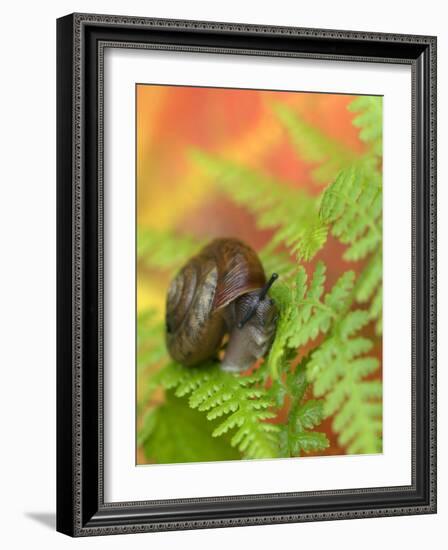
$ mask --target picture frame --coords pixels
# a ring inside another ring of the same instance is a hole
[[[267,26],[88,14],[72,14],[57,20],[57,480],[57,530],[71,536],[82,536],[342,519],[436,513],[436,37],[425,36]],[[408,205],[412,223],[412,271],[410,275],[412,291],[412,352],[409,358],[411,385],[411,484],[403,486],[366,487],[294,492],[277,492],[162,499],[152,499],[150,486],[146,499],[111,502],[105,501],[104,456],[104,410],[106,381],[104,375],[104,317],[107,310],[104,291],[105,185],[103,179],[104,143],[104,52],[107,46],[135,50],[146,48],[172,52],[209,53],[268,57],[273,63],[279,58],[405,65],[411,67],[412,127],[412,202]]]

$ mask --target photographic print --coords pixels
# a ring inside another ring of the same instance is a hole
[[[137,345],[137,378],[136,445],[137,465],[382,453],[382,97],[302,92],[136,84]]]
[[[436,513],[436,37],[243,24],[74,13],[57,20],[57,299],[57,530],[72,537]]]

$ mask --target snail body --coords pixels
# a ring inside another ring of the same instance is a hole
[[[267,291],[277,276],[273,275],[268,283],[262,266],[256,252],[243,242],[232,238],[224,238],[214,240],[188,261],[172,281],[168,291],[166,305],[166,340],[168,351],[173,359],[186,366],[194,366],[207,360],[217,358],[226,334],[230,337],[221,364],[222,370],[239,371],[247,369],[255,360],[265,355],[273,340],[275,333],[278,311],[272,299],[267,296]]]

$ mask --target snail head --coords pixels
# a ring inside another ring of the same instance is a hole
[[[270,320],[273,309],[276,309],[273,301],[266,295],[273,284],[278,278],[278,273],[273,273],[271,277],[261,290],[252,292],[248,294],[250,300],[242,318],[237,325],[240,330],[256,315],[263,320],[263,325],[266,320]]]
[[[278,316],[278,309],[275,303],[267,294],[269,289],[279,276],[274,273],[263,288],[249,292],[241,296],[236,300],[234,309],[236,317],[235,329],[230,331],[230,337],[221,366],[224,371],[235,372],[240,372],[250,367],[256,359],[264,356],[268,351],[275,336]]]

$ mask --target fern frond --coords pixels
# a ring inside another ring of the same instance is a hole
[[[347,447],[348,452],[373,453],[381,451],[381,403],[378,398],[381,386],[379,382],[375,382],[376,395],[366,390],[371,388],[372,382],[364,380],[378,369],[379,363],[377,358],[365,355],[372,349],[373,345],[369,339],[355,335],[369,322],[369,313],[363,310],[356,310],[348,313],[335,325],[330,336],[312,353],[307,368],[307,378],[312,383],[315,396],[324,398],[323,412],[325,416],[334,415],[333,428],[339,435],[338,440],[340,444]]]
[[[275,384],[273,392],[278,404],[288,392],[292,397],[290,418],[280,437],[282,453],[325,449],[325,440],[323,435],[302,436],[306,430],[307,421],[305,416],[300,425],[299,412],[305,414],[312,405],[300,404],[307,383],[303,377],[301,382],[295,373],[293,377],[294,383],[288,382],[287,391],[282,390],[281,373],[291,372],[291,362],[301,348],[320,334],[327,334],[325,340],[317,346],[306,363],[306,372],[316,397],[324,397],[317,410],[325,416],[335,415],[334,428],[339,434],[340,444],[354,449],[361,444],[364,452],[377,452],[372,450],[379,448],[378,422],[372,411],[379,409],[369,398],[365,399],[362,388],[365,383],[364,378],[378,370],[378,359],[366,355],[372,350],[372,343],[369,339],[355,335],[372,319],[369,310],[350,310],[357,288],[353,271],[345,272],[328,292],[324,294],[325,276],[325,265],[319,261],[309,284],[303,267],[298,269],[294,285],[279,285],[271,291],[280,311],[277,332],[266,363]],[[347,401],[348,410],[355,411],[347,424],[339,418]],[[370,439],[363,433],[360,444],[360,429],[370,433]],[[350,406],[357,402],[358,412]],[[300,434],[300,438],[296,438],[293,433]],[[292,432],[292,424],[296,431]]]
[[[274,404],[261,383],[261,379],[259,374],[248,376],[236,376],[222,371],[218,365],[214,364],[191,368],[186,367],[176,364],[172,364],[163,369],[169,374],[160,373],[155,381],[174,389],[174,395],[179,398],[187,396],[190,408],[206,413],[206,418],[211,421],[219,420],[212,433],[212,437],[219,437],[233,430],[231,445],[238,448],[243,454],[245,458],[272,458],[279,456],[278,427],[265,421],[276,417],[272,409]]]
[[[305,365],[309,359],[304,359],[296,368],[294,372],[288,371],[286,378],[286,384],[291,402],[287,422],[282,428],[282,433],[280,439],[282,453],[286,456],[299,456],[303,453],[322,451],[330,445],[325,434],[313,430],[323,421],[323,405],[321,400],[310,399],[304,402],[303,399],[308,386],[305,375]]]
[[[302,190],[292,189],[285,184],[236,164],[198,150],[193,150],[190,157],[207,172],[214,179],[216,186],[238,204],[246,208],[255,215],[257,224],[260,229],[275,228],[277,232],[272,240],[275,245],[284,244],[301,259],[309,260],[322,248],[326,241],[327,233],[326,224],[320,220],[317,200],[306,193]]]
[[[302,219],[293,219],[289,225],[284,225],[276,234],[273,239],[273,243],[278,244],[284,243],[289,247],[291,251],[297,255],[297,259],[307,261],[311,260],[324,245],[326,243],[328,232],[327,226],[321,221],[314,218],[314,211],[309,219],[304,219],[305,215]]]
[[[279,318],[277,326],[276,336],[267,359],[267,366],[274,381],[285,368],[297,349],[316,339],[319,334],[324,334],[328,331],[340,312],[347,307],[349,297],[354,285],[354,272],[345,272],[335,284],[330,292],[323,298],[326,266],[322,262],[318,262],[308,287],[307,274],[302,266],[298,268],[293,285],[280,282],[270,291],[279,309]]]
[[[381,249],[374,253],[360,275],[357,282],[356,289],[356,300],[361,304],[370,302],[369,311],[369,315],[371,320],[376,322],[376,333],[381,335],[382,327],[382,252]]]
[[[307,429],[311,429],[319,425],[323,418],[323,405],[321,400],[309,400],[299,407],[297,414],[298,420],[297,420],[300,430],[303,431]]]
[[[374,253],[358,278],[356,292],[356,300],[360,303],[366,303],[372,298],[377,288],[381,283],[382,277],[382,250],[380,249]]]
[[[309,289],[301,290],[302,298],[298,300],[297,308],[298,312],[295,325],[291,329],[291,333],[289,339],[289,346],[295,348],[305,345],[308,341],[313,340],[321,333],[326,333],[329,329],[332,322],[341,310],[345,308],[349,294],[353,286],[354,276],[353,272],[347,272],[343,274],[323,300],[321,298],[324,290],[325,274],[325,265],[320,261],[316,267]]]
[[[339,171],[350,165],[355,160],[355,155],[349,148],[345,147],[338,141],[330,138],[318,129],[301,118],[299,114],[290,107],[283,103],[277,103],[273,105],[274,111],[288,132],[292,142],[296,149],[299,156],[306,162],[312,163],[317,165],[312,171],[312,175],[315,180],[320,183],[326,183],[332,180],[337,175]]]
[[[277,323],[276,335],[268,356],[266,360],[267,368],[274,381],[278,379],[281,373],[288,364],[289,360],[296,354],[288,349],[288,342],[292,325],[297,316],[297,312],[293,297],[293,291],[291,287],[283,282],[279,281],[271,290],[270,293],[276,304],[279,311],[279,315]]]
[[[336,179],[324,192],[320,207],[320,215],[322,222],[333,225],[331,231],[335,237],[348,246],[343,258],[350,261],[357,261],[363,259],[369,254],[378,250],[381,244],[382,234],[381,227],[382,199],[380,178],[373,174],[367,175],[364,170],[356,166],[340,173]]]
[[[359,96],[348,106],[349,110],[358,114],[353,120],[353,125],[360,128],[360,139],[370,145],[373,154],[380,156],[382,152],[382,97],[374,96]]]

